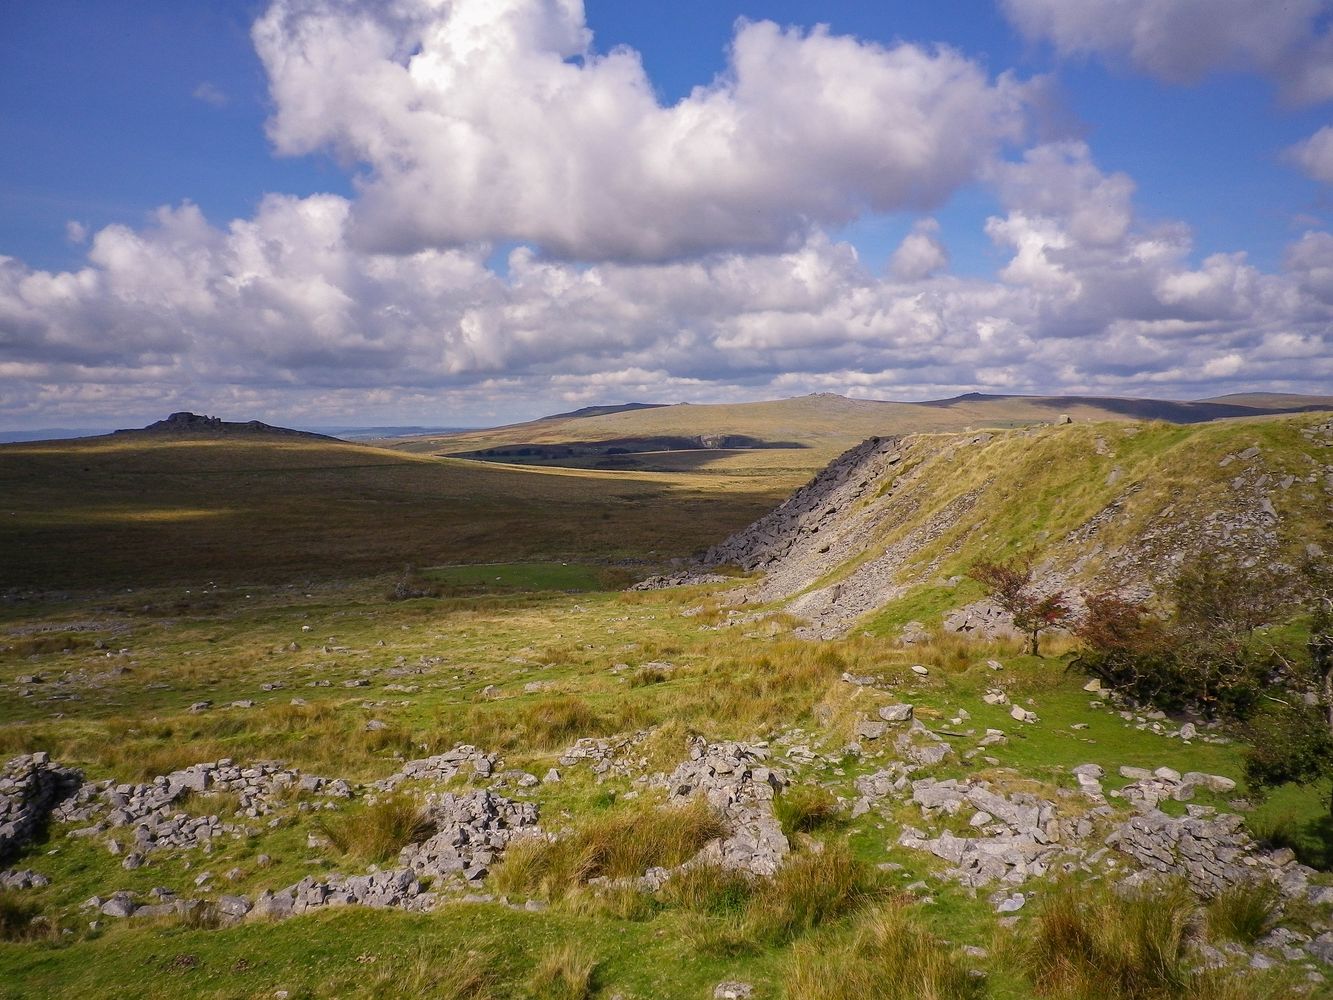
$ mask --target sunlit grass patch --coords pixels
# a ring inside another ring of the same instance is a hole
[[[341,853],[367,863],[382,863],[394,858],[404,846],[424,840],[432,831],[417,799],[407,795],[391,795],[362,806],[354,806],[345,812],[322,814],[315,825]]]
[[[929,931],[907,906],[890,904],[872,910],[857,923],[849,941],[830,947],[825,943],[801,942],[792,950],[784,976],[784,996],[790,1000],[861,1000],[870,996],[882,1000],[978,1000],[990,994],[985,977],[976,975],[959,953]]]
[[[497,888],[503,893],[558,899],[570,890],[599,878],[620,879],[640,877],[650,867],[674,867],[694,856],[706,843],[727,833],[726,825],[703,800],[695,800],[683,806],[634,805],[615,808],[588,821],[570,833],[554,841],[535,838],[522,838],[511,843],[494,877]]]

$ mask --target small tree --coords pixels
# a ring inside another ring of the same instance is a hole
[[[1244,726],[1244,735],[1250,744],[1245,757],[1245,779],[1255,789],[1266,789],[1292,782],[1311,784],[1333,776],[1333,736],[1321,707],[1293,701],[1284,703],[1269,702]],[[1333,816],[1333,795],[1328,803]]]
[[[1137,701],[1151,703],[1168,710],[1185,708],[1194,699],[1194,691],[1175,657],[1170,635],[1163,621],[1144,604],[1110,592],[1086,593],[1082,595],[1086,611],[1073,630],[1084,646],[1070,664],[1093,675],[1113,689],[1121,691]]]
[[[1033,585],[1033,568],[1031,556],[1023,556],[1007,562],[977,561],[967,573],[986,588],[989,597],[1013,618],[1015,629],[1028,636],[1031,655],[1039,655],[1039,637],[1042,632],[1058,626],[1068,620],[1070,613],[1063,590],[1045,594],[1039,592]]]
[[[1283,659],[1288,689],[1282,698],[1267,697],[1268,704],[1248,723],[1245,734],[1251,745],[1245,757],[1246,778],[1254,788],[1264,789],[1291,782],[1311,783],[1333,776],[1333,565],[1311,559],[1303,568],[1305,598],[1311,614],[1310,634],[1306,646],[1309,657],[1308,675],[1304,667]],[[1333,816],[1333,794],[1328,805]],[[1299,689],[1309,692],[1303,700]]]

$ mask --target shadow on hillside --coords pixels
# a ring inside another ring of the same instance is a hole
[[[1274,849],[1286,847],[1295,852],[1300,862],[1320,871],[1333,871],[1333,816],[1327,815],[1301,821],[1289,816],[1284,816],[1271,823],[1268,828],[1255,831],[1256,837],[1264,845]]]

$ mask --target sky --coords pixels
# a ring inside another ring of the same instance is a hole
[[[487,425],[595,403],[758,400],[825,391],[864,398],[920,400],[973,391],[1199,398],[1238,391],[1333,392],[1333,0],[823,0],[680,0],[667,4],[598,0],[51,0],[0,5],[0,428],[135,426],[180,409],[294,425]]]

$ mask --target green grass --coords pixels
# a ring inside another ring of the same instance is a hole
[[[424,568],[422,575],[434,582],[466,593],[499,593],[556,591],[580,592],[616,589],[614,582],[624,584],[631,581],[608,579],[609,573],[606,568],[576,563],[541,563],[479,564]]]
[[[408,795],[392,795],[341,813],[325,815],[316,822],[317,829],[344,855],[367,864],[383,863],[394,859],[402,848],[425,839],[432,833],[419,801]]]

